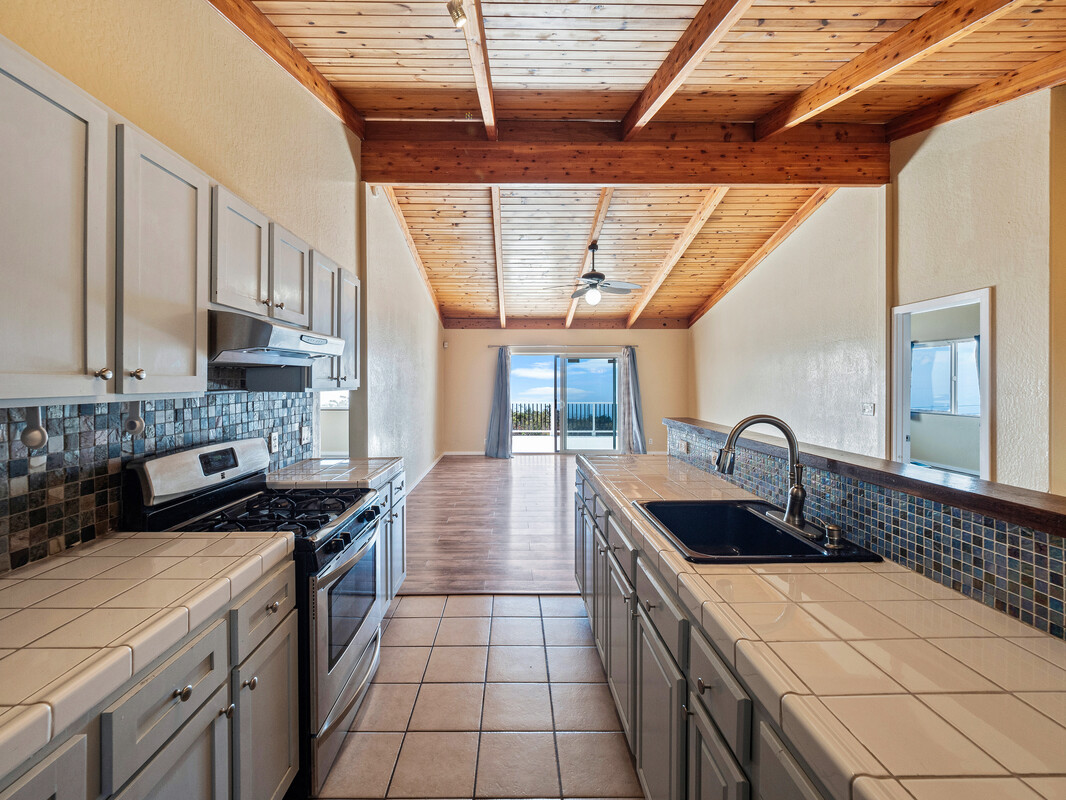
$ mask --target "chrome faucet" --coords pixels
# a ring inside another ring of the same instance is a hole
[[[758,424],[768,424],[778,428],[783,434],[788,444],[789,476],[790,485],[783,517],[783,521],[798,528],[803,532],[805,524],[803,512],[806,496],[806,492],[802,484],[803,466],[798,463],[799,449],[797,440],[791,428],[779,418],[768,415],[752,415],[738,422],[730,432],[722,449],[718,451],[715,464],[718,471],[723,474],[733,474],[735,463],[735,444],[741,433],[750,426]]]

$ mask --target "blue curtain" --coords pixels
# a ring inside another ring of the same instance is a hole
[[[623,378],[626,384],[623,393],[625,405],[623,412],[627,416],[628,440],[623,442],[623,451],[635,454],[643,454],[647,453],[643,424],[643,417],[641,396],[635,354],[635,348],[631,346],[624,346],[623,351]]]
[[[486,442],[485,456],[495,458],[512,458],[512,425],[510,403],[510,352],[508,347],[499,347],[494,390]]]

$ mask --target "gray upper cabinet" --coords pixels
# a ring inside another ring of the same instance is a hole
[[[317,251],[311,250],[311,331],[339,337],[340,285],[341,268],[334,262]],[[311,369],[311,389],[337,389],[338,367],[339,358],[331,357],[315,359]]]
[[[255,314],[267,314],[272,304],[269,294],[269,221],[266,216],[222,186],[216,185],[213,190],[212,247],[212,302]]]
[[[311,322],[311,252],[308,244],[273,221],[270,225],[270,295],[272,302],[269,314],[280,321],[307,328]]]
[[[345,347],[339,363],[338,388],[342,389],[355,390],[360,387],[360,319],[361,285],[359,279],[348,270],[341,270],[339,278],[339,294],[338,333],[345,341]]]
[[[60,76],[0,38],[0,220],[0,258],[8,301],[0,318],[0,380],[5,398],[87,396],[112,392],[107,370],[116,371],[108,346],[112,275],[107,256],[108,111]]]
[[[210,209],[209,181],[206,175],[149,137],[125,124],[118,126],[118,259],[119,309],[118,360],[121,391],[128,393],[205,392],[207,385],[207,316],[210,240],[209,235]]]

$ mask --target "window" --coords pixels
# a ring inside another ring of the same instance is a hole
[[[979,372],[979,341],[974,338],[935,342],[916,342],[912,344],[910,411],[967,416],[979,416],[981,412]]]
[[[349,410],[349,391],[323,391],[319,393],[321,408],[325,410]]]

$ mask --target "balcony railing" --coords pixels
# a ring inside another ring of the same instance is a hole
[[[584,403],[576,402],[567,404],[566,417],[566,430],[569,435],[578,434],[584,436],[612,436],[616,433],[617,423],[617,406],[613,403]],[[559,414],[558,405],[551,403],[512,403],[511,408],[513,434],[521,436],[554,436],[558,428]]]

